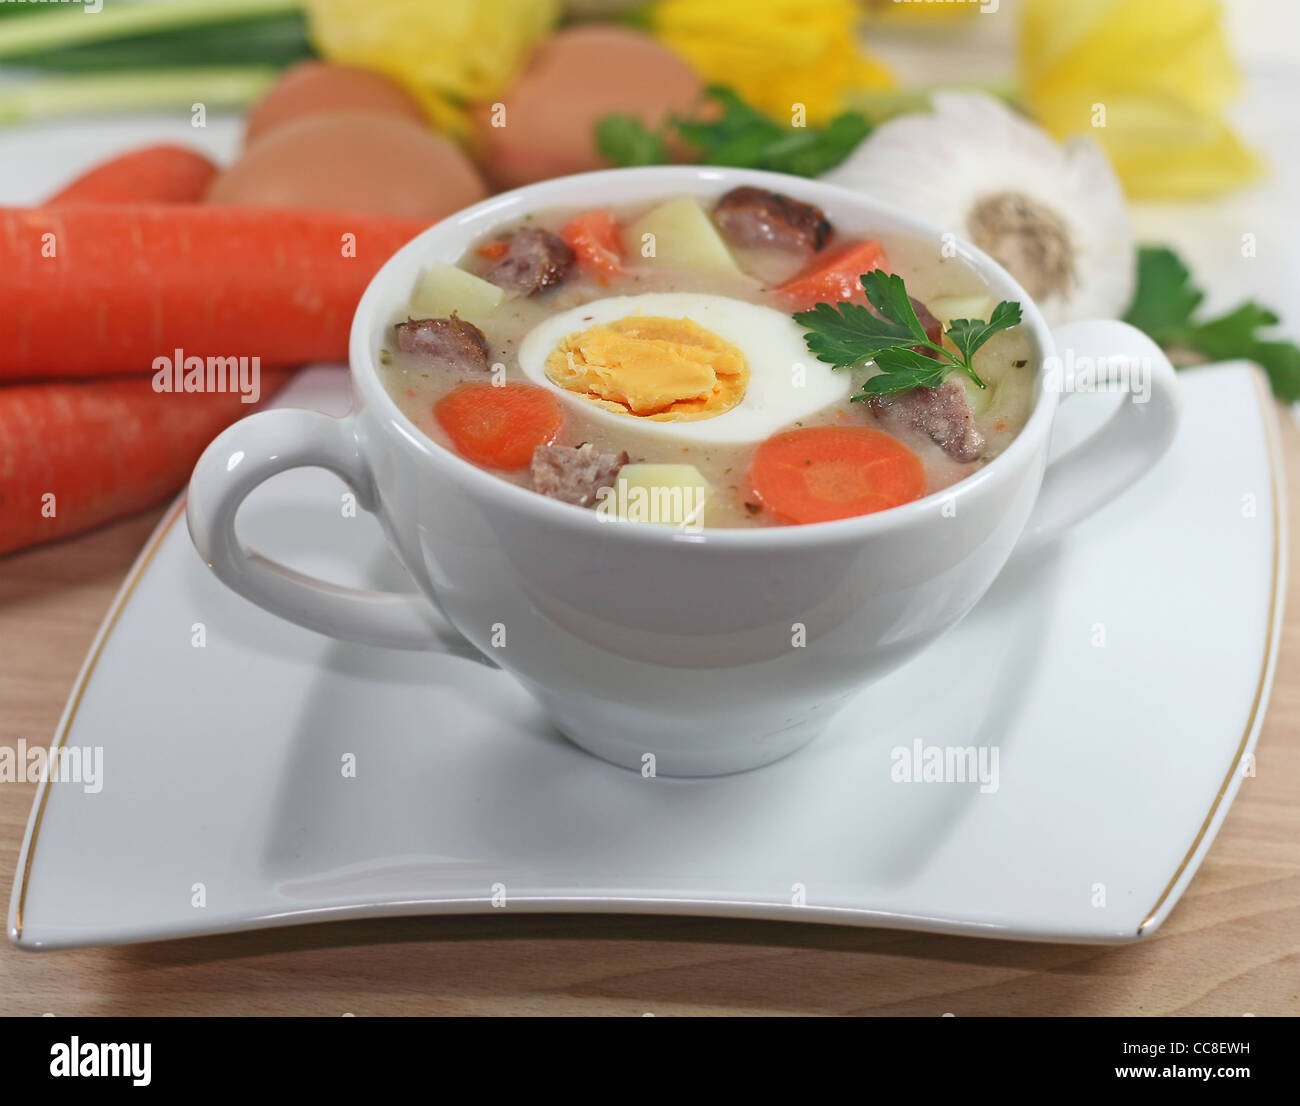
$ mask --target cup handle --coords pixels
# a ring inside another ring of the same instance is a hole
[[[374,512],[376,501],[372,477],[360,454],[351,418],[336,419],[314,411],[284,408],[254,414],[230,426],[209,445],[195,467],[188,489],[187,519],[192,541],[203,559],[223,583],[253,603],[293,623],[333,637],[392,648],[466,650],[465,640],[422,595],[366,591],[339,586],[298,572],[246,548],[235,533],[237,509],[253,489],[278,472],[300,467],[320,467],[335,473],[347,483],[364,509]]]
[[[1037,501],[1016,551],[1021,552],[1041,546],[1112,500],[1152,468],[1172,444],[1181,416],[1182,398],[1175,371],[1163,352],[1147,335],[1131,325],[1113,319],[1066,324],[1053,331],[1060,369],[1053,379],[1052,366],[1047,367],[1043,387],[1060,386],[1063,397],[1073,392],[1080,362],[1088,358],[1095,367],[1108,358],[1120,358],[1140,371],[1143,388],[1128,387],[1125,401],[1099,429],[1047,466]]]

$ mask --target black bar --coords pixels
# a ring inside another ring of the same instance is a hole
[[[1073,1092],[1128,1083],[1170,1086],[1245,1083],[1258,1089],[1295,1076],[1296,1023],[1293,1019],[1243,1018],[1133,1019],[877,1019],[860,1029],[859,1045],[848,1052],[829,1043],[809,1055],[805,1028],[789,1041],[770,1041],[761,1022],[751,1025],[752,1043],[698,1052],[697,1030],[680,1039],[674,1030],[647,1026],[616,1039],[623,1047],[612,1053],[569,1035],[562,1044],[546,1034],[503,1034],[500,1026],[482,1026],[483,1042],[467,1049],[458,1042],[475,1027],[461,1026],[449,1040],[446,1026],[428,1019],[340,1017],[265,1019],[10,1018],[0,1028],[6,1090],[59,1085],[92,1094],[100,1090],[217,1090],[368,1091],[402,1085],[447,1090],[448,1080],[493,1083],[504,1076],[510,1093],[537,1093],[526,1085],[530,1072],[553,1084],[563,1067],[587,1088],[601,1067],[645,1090],[658,1083],[666,1092],[686,1074],[680,1066],[690,1058],[691,1084],[709,1067],[725,1079],[727,1067],[737,1079],[771,1076],[828,1087],[842,1084],[835,1067],[867,1093],[882,1075],[926,1091],[984,1089],[1042,1091],[1044,1070]],[[107,1072],[116,1062],[119,1074],[90,1074],[100,1063]],[[75,1053],[78,1074],[67,1074]],[[607,1090],[630,1086],[621,1079]]]

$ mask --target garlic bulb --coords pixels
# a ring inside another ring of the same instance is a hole
[[[1136,252],[1122,190],[1101,148],[1086,139],[1073,139],[1060,146],[1045,132],[992,97],[974,93],[938,93],[933,98],[933,113],[904,116],[881,125],[823,179],[855,190],[930,221],[973,243],[1003,265],[1034,299],[1050,325],[1086,318],[1119,317],[1128,308],[1135,286]]]

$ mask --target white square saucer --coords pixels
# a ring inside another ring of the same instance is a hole
[[[204,567],[172,509],[132,570],[90,653],[54,740],[61,746],[102,748],[102,790],[67,781],[40,787],[25,838],[9,914],[10,940],[29,949],[150,940],[348,917],[492,911],[666,913],[793,919],[1059,941],[1124,942],[1149,934],[1163,921],[1199,866],[1248,767],[1269,692],[1284,588],[1283,509],[1273,406],[1252,368],[1229,364],[1185,373],[1186,417],[1173,451],[1135,488],[1043,554],[1014,561],[971,615],[923,657],[851,700],[823,739],[783,762],[739,776],[698,780],[646,779],[583,754],[551,730],[527,694],[496,668],[467,656],[398,653],[335,642],[279,621],[225,590]],[[308,469],[279,476],[250,497],[240,524],[251,545],[343,583],[406,587],[372,519],[342,517],[339,483],[326,473]],[[982,749],[992,782],[925,782],[922,767],[932,746]],[[339,412],[349,401],[341,369],[304,372],[278,402]],[[1058,447],[1104,414],[1105,398],[1087,396],[1062,409]],[[900,780],[919,749],[917,782]]]

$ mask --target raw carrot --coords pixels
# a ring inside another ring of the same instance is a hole
[[[616,222],[608,212],[601,210],[594,210],[577,215],[568,221],[561,230],[561,236],[574,252],[580,265],[599,274],[618,275],[624,272],[623,253]]]
[[[467,459],[482,466],[504,470],[520,469],[528,465],[536,448],[554,441],[563,426],[563,415],[557,399],[544,388],[527,384],[508,384],[501,386],[485,383],[467,383],[458,387],[436,403],[434,409],[435,418],[448,435],[457,451]]]
[[[875,239],[852,244],[817,262],[777,290],[788,297],[793,310],[806,310],[821,302],[857,301],[865,303],[866,297],[859,278],[864,274],[876,269],[890,270],[889,262],[883,247]]]
[[[136,373],[149,370],[155,359],[182,350],[185,356],[259,356],[263,366],[346,360],[352,314],[368,281],[393,252],[425,227],[424,222],[351,213],[175,204],[171,205],[80,205],[39,209],[0,209],[0,380]]]
[[[64,537],[162,502],[183,486],[203,449],[225,426],[255,409],[235,391],[216,393],[155,392],[150,375],[126,379],[11,385],[0,388],[0,554]],[[289,376],[285,369],[260,373],[260,399],[268,398]]]
[[[920,498],[925,488],[925,473],[917,455],[884,431],[858,426],[823,426],[786,431],[764,441],[756,450],[749,476],[754,497],[784,521],[798,524],[828,521],[876,512]]]
[[[0,554],[67,536],[151,506],[182,487],[201,451],[227,424],[255,409],[230,392],[156,392],[148,365],[140,365],[141,378],[0,386]],[[198,202],[215,167],[203,157],[179,147],[154,147],[129,154],[93,169],[55,197],[55,202],[93,201],[119,204],[150,199],[162,202]],[[288,370],[269,370],[258,375],[260,399],[274,393],[288,377]]]
[[[196,151],[176,145],[162,144],[135,149],[99,164],[75,179],[48,200],[47,205],[86,203],[184,203],[201,201],[209,185],[219,170],[211,160]]]

